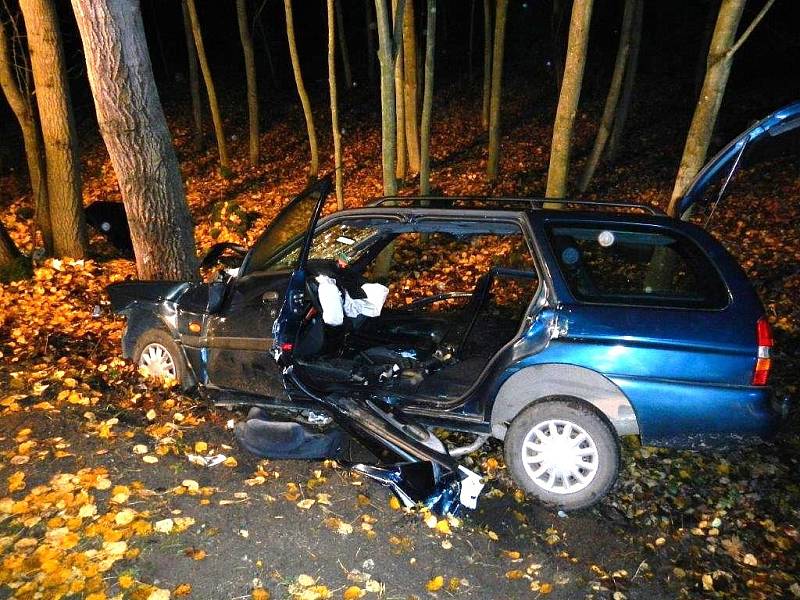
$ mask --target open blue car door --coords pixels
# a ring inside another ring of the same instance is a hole
[[[772,113],[756,123],[734,139],[701,169],[677,205],[677,215],[684,219],[688,218],[697,207],[714,206],[724,198],[736,173],[747,164],[749,159],[763,150],[764,146],[772,145],[777,138],[784,140],[788,137],[794,138],[800,131],[800,101],[796,101]],[[790,136],[784,135],[792,131],[795,133]]]
[[[312,305],[313,285],[308,284],[314,274],[309,272],[309,260],[315,229],[331,187],[331,180],[327,178],[316,183],[295,199],[279,217],[285,221],[271,227],[276,241],[269,246],[288,244],[301,250],[282,254],[271,249],[268,253],[270,264],[277,258],[292,271],[281,309],[273,325],[272,355],[281,368],[289,395],[312,400],[331,415],[338,425],[369,448],[377,451],[376,456],[388,449],[400,462],[386,466],[356,464],[354,469],[392,489],[407,506],[421,504],[439,513],[456,513],[462,505],[473,509],[484,483],[477,474],[458,464],[436,437],[413,432],[420,429],[400,421],[390,411],[367,398],[341,391],[312,389],[304,379],[302,365],[293,359]],[[301,245],[297,244],[297,226],[306,223]],[[259,259],[255,254],[243,263],[242,270],[246,272],[251,268],[250,261]]]

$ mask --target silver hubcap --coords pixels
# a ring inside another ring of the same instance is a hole
[[[577,492],[588,486],[597,474],[598,466],[598,452],[594,440],[584,429],[572,422],[561,419],[550,419],[535,425],[527,434],[522,446],[522,461],[527,474],[537,486],[549,492],[559,494],[568,494]]]
[[[164,380],[171,379],[176,379],[176,367],[173,358],[167,349],[162,345],[158,343],[151,343],[146,346],[142,352],[139,361],[139,369],[147,376]]]

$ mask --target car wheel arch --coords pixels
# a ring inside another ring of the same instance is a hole
[[[587,368],[569,364],[543,364],[526,367],[511,375],[500,387],[495,397],[491,413],[491,426],[493,438],[504,439],[510,422],[524,409],[534,403],[556,398],[568,397],[586,403],[591,406],[607,420],[611,427],[619,436],[640,434],[638,420],[634,409],[628,398],[615,384],[602,374]]]
[[[165,331],[171,335],[180,346],[179,341],[176,337],[175,333],[161,317],[149,310],[135,310],[135,309],[126,314],[127,322],[125,332],[123,336],[122,343],[123,357],[130,359],[133,355],[138,338],[145,332],[151,329],[160,329]]]

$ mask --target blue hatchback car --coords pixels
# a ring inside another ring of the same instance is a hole
[[[458,460],[492,438],[503,441],[507,467],[517,483],[533,496],[564,510],[588,507],[608,492],[617,478],[620,456],[618,436],[637,435],[647,444],[697,447],[723,440],[770,437],[781,415],[768,384],[772,338],[762,305],[744,273],[724,248],[700,227],[639,205],[569,201],[558,205],[571,210],[544,209],[542,200],[498,198],[385,198],[368,207],[321,216],[331,182],[323,179],[291,202],[249,250],[229,244],[214,246],[204,263],[226,265],[211,282],[125,282],[109,287],[113,308],[128,318],[122,351],[150,375],[175,378],[186,388],[199,387],[217,403],[253,407],[236,431],[241,444],[257,454],[276,457],[337,455],[347,432],[373,451],[375,461],[353,467],[393,488],[407,506],[420,502],[443,512],[474,506],[483,482]],[[682,214],[717,204],[742,160],[759,142],[800,127],[800,102],[764,118],[731,143],[702,172],[680,205]],[[724,181],[712,198],[705,192],[718,180]]]

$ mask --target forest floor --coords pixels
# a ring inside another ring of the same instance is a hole
[[[153,389],[119,356],[123,321],[110,314],[104,286],[134,274],[133,265],[95,236],[90,261],[50,260],[37,263],[33,278],[0,286],[0,537],[0,597],[47,598],[304,598],[505,598],[546,596],[555,598],[800,597],[800,450],[796,415],[775,443],[702,453],[625,445],[619,485],[593,509],[561,516],[526,498],[510,481],[497,444],[476,452],[468,460],[489,482],[476,510],[456,521],[400,510],[389,491],[341,468],[336,462],[263,461],[239,450],[229,424],[242,415],[207,406],[200,398],[169,389]],[[242,114],[229,114],[234,177],[218,175],[211,137],[204,152],[192,153],[186,111],[169,110],[201,252],[215,241],[251,242],[306,180],[307,149],[299,110],[268,114],[261,164],[247,167]],[[716,212],[710,228],[737,257],[758,288],[774,326],[778,351],[775,384],[779,393],[797,398],[800,381],[800,272],[800,177],[780,161],[747,176],[746,183]],[[542,194],[553,116],[521,82],[510,82],[506,96],[500,182],[490,190],[484,183],[486,154],[478,107],[464,100],[476,93],[455,85],[437,98],[433,136],[433,184],[445,194]],[[634,110],[626,148],[614,169],[601,168],[590,197],[634,200],[664,207],[668,200],[685,129],[664,117],[676,108],[664,101]],[[357,206],[381,194],[378,117],[354,101],[344,115],[346,205]],[[6,225],[23,250],[31,251],[29,198],[21,182],[10,176],[0,179]],[[120,198],[105,151],[95,138],[83,151],[85,201]],[[596,114],[578,116],[574,170],[577,174],[590,147]],[[331,168],[325,114],[319,114],[323,168]],[[223,464],[207,468],[189,461],[188,454],[227,456]]]

